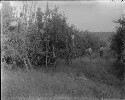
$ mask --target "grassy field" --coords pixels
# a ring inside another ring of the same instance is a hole
[[[12,70],[6,70],[2,69],[2,100],[83,100],[104,99],[120,99],[121,97],[121,92],[122,84],[117,78],[112,75],[107,71],[108,69],[112,64],[114,60],[115,59],[109,58],[107,61],[107,58],[100,59],[96,54],[91,55],[93,56],[87,56],[76,59],[70,64],[69,65],[65,65],[64,61],[58,61],[58,64],[56,70],[51,67],[46,70],[44,69],[46,68],[31,69],[28,71],[24,71],[20,69]]]

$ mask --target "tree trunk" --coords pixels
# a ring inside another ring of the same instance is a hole
[[[31,67],[32,69],[32,66],[29,59],[27,55],[26,54],[26,59],[30,69]]]
[[[47,45],[48,47],[48,43],[46,43],[46,68],[48,64],[48,50]],[[48,41],[47,40],[47,42],[48,42]]]
[[[32,66],[29,59],[27,55],[25,55],[24,60],[24,62],[26,70],[30,70],[28,69],[32,68]]]

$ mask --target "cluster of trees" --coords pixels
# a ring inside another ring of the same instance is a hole
[[[122,18],[117,21],[114,21],[114,22],[119,24],[119,27],[116,28],[116,34],[112,34],[114,35],[110,38],[111,42],[111,43],[110,47],[112,51],[113,50],[117,56],[117,58],[115,62],[113,67],[114,73],[119,79],[123,80],[124,78],[124,70],[125,66],[124,68],[125,64],[125,20],[124,15]]]
[[[59,8],[57,7],[53,8],[55,9],[50,10],[47,4],[47,8],[45,12],[42,12],[41,8],[38,8],[36,12],[35,9],[34,11],[36,3],[34,1],[31,5],[31,9],[29,6],[26,1],[25,3],[24,1],[22,12],[24,17],[23,17],[26,22],[25,24],[20,24],[18,21],[18,28],[13,28],[9,26],[9,22],[16,21],[20,18],[17,15],[17,10],[16,8],[11,6],[9,2],[2,2],[2,52],[2,56],[5,57],[11,57],[15,59],[16,64],[22,62],[27,66],[31,66],[33,64],[37,64],[37,65],[46,60],[42,61],[44,60],[42,59],[47,57],[46,52],[51,52],[59,58],[68,58],[72,57],[73,52],[74,53],[78,56],[83,55],[85,50],[89,47],[90,47],[95,51],[99,49],[100,45],[104,45],[105,47],[105,43],[103,41],[99,40],[99,38],[93,35],[88,31],[82,32],[84,31],[81,31],[73,25],[70,25],[67,21],[66,15],[58,12]],[[73,34],[75,38],[73,40],[72,38]]]
[[[116,34],[112,34],[114,35],[110,38],[111,42],[110,48],[114,51],[116,51],[114,52],[118,55],[117,60],[119,61],[124,60],[125,53],[124,55],[125,51],[125,18],[124,17],[118,20],[119,21],[114,21],[115,23],[119,23],[119,27],[116,28]]]

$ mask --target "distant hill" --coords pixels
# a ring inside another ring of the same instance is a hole
[[[110,41],[109,43],[108,39],[111,35],[115,33],[116,32],[92,32],[90,33],[94,34],[99,37],[99,39],[106,42],[107,46],[110,46]]]

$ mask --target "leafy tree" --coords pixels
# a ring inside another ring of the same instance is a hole
[[[117,22],[116,20],[115,23],[119,23],[119,25],[121,26],[117,27],[117,33],[115,34],[110,38],[111,42],[111,46],[110,46],[112,50],[114,50],[118,56],[117,59],[119,61],[123,59],[121,58],[124,58],[125,42],[125,20],[123,17],[121,20],[120,18]]]
[[[10,22],[14,21],[12,20],[17,20],[17,19],[14,15],[13,11],[13,7],[10,4],[10,2],[2,2],[2,23],[5,23],[3,24],[2,25],[3,29],[2,34],[2,52],[3,56],[11,56],[15,62],[18,55],[20,59],[21,57],[24,62],[27,69],[27,64],[28,62],[30,67],[31,66],[27,57],[27,53],[26,49],[27,51],[26,39],[27,41],[25,29],[23,29],[19,30],[18,27],[17,27],[10,31]],[[19,26],[22,27],[22,26],[23,25]]]
[[[113,69],[114,76],[115,74],[119,79],[123,81],[124,77],[124,70],[125,62],[124,64],[125,58],[125,19],[123,18],[122,18],[117,21],[115,21],[115,23],[119,23],[119,27],[117,27],[117,31],[116,34],[112,34],[114,35],[110,38],[111,42],[111,45],[110,46],[111,50],[115,51],[115,52],[117,55],[117,59],[114,64]]]
[[[23,8],[22,13],[24,14],[24,18],[26,21],[25,29],[19,29],[19,31],[16,27],[15,29],[11,31],[7,29],[9,22],[11,22],[11,19],[18,19],[15,13],[16,10],[17,9],[10,6],[9,1],[7,5],[5,1],[4,7],[2,11],[4,18],[3,16],[2,22],[4,23],[3,26],[3,31],[2,35],[3,43],[3,49],[2,49],[5,53],[10,52],[12,52],[10,54],[14,56],[20,56],[17,58],[20,58],[25,59],[26,57],[25,63],[29,61],[35,63],[43,62],[42,60],[46,53],[45,51],[48,49],[48,51],[52,51],[53,49],[51,48],[55,48],[54,50],[55,54],[59,57],[64,58],[68,61],[72,55],[76,54],[76,56],[81,54],[78,54],[78,50],[81,53],[87,48],[90,46],[94,49],[96,50],[100,44],[99,45],[100,40],[95,36],[91,34],[89,33],[91,32],[85,32],[79,31],[79,30],[76,26],[72,25],[71,26],[68,24],[66,16],[63,14],[58,12],[59,7],[55,7],[55,8],[51,10],[47,8],[48,9],[44,12],[43,13],[39,7],[36,13],[34,10],[28,9],[28,5],[27,2],[23,2]],[[74,41],[74,43],[73,42],[72,37],[70,36],[74,35],[75,36]],[[35,3],[32,3],[31,9],[33,5],[35,6]],[[8,10],[9,14],[5,12],[7,12]],[[8,8],[10,7],[11,9]],[[73,45],[74,44],[75,44],[75,46]],[[46,46],[48,45],[49,47]]]

